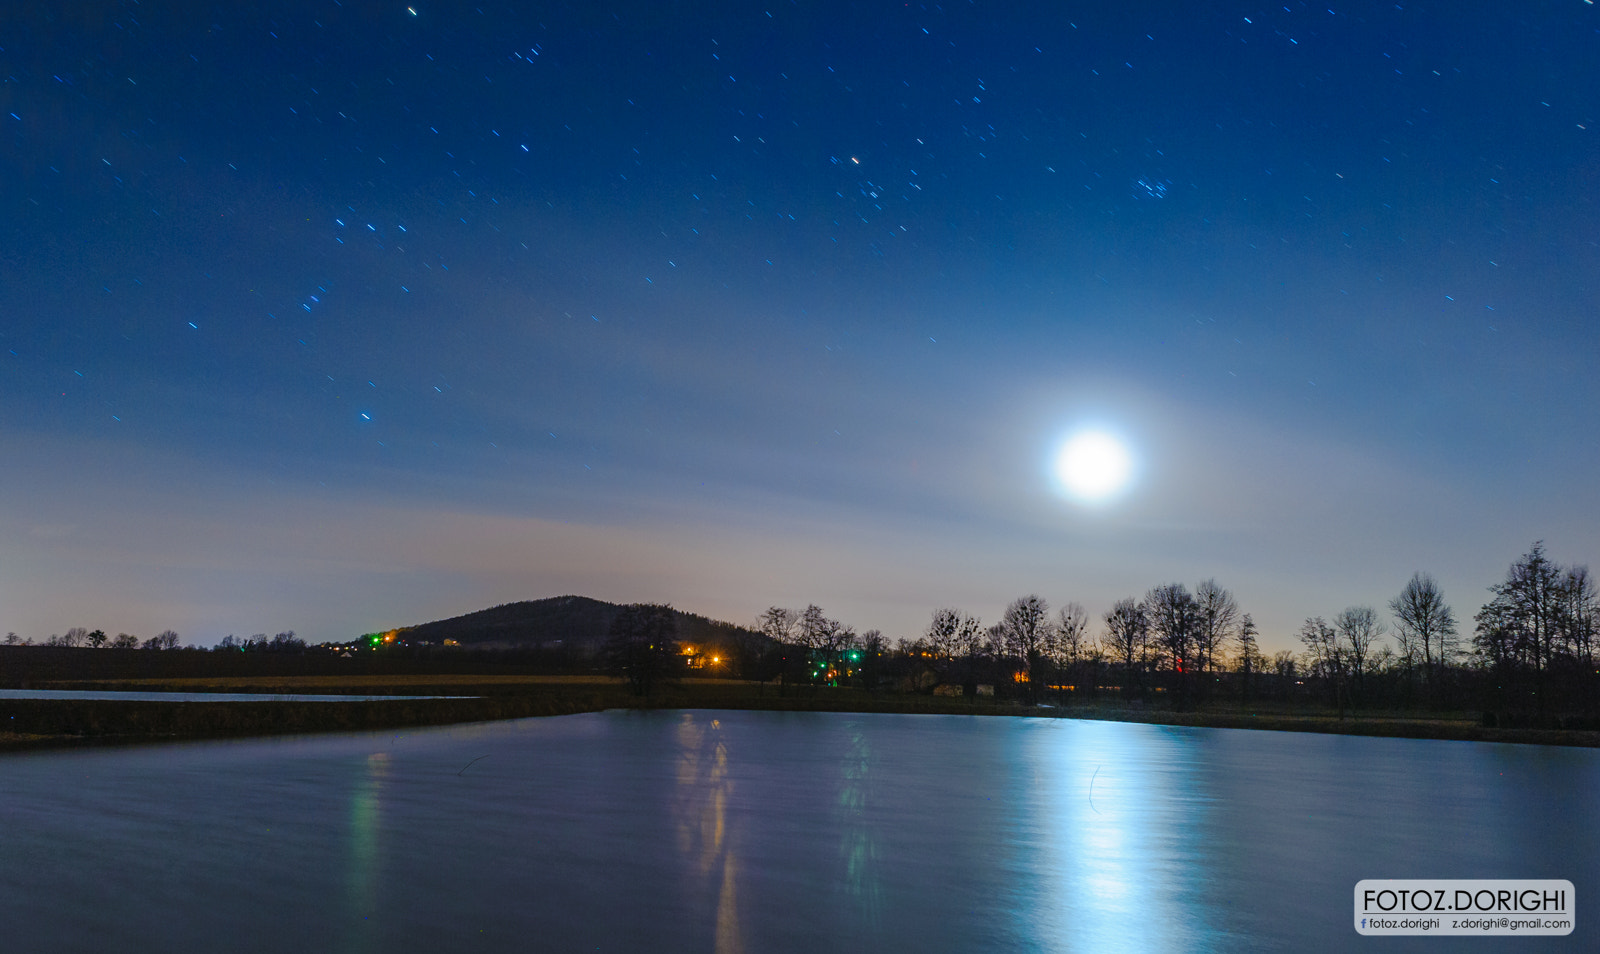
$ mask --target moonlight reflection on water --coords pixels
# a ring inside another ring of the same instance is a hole
[[[224,936],[233,950],[423,951],[461,948],[574,950],[851,951],[859,950],[1108,952],[1339,950],[1352,945],[1351,890],[1361,878],[1561,877],[1582,885],[1600,882],[1600,840],[1588,800],[1600,781],[1600,753],[1580,749],[1186,728],[1055,719],[788,712],[616,711],[412,731],[15,754],[0,758],[0,918],[17,950],[206,950]],[[1570,938],[1522,938],[1519,951],[1572,950]],[[1434,938],[1391,939],[1385,949],[1437,951]]]

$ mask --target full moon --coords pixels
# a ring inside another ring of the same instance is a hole
[[[1086,431],[1073,436],[1061,449],[1055,461],[1056,475],[1069,494],[1085,503],[1096,503],[1109,499],[1126,486],[1132,474],[1133,462],[1127,448],[1115,437],[1100,431]]]

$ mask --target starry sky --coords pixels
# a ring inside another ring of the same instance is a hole
[[[956,606],[992,622],[1011,598],[1031,592],[1100,612],[1159,583],[1217,578],[1257,618],[1265,650],[1291,648],[1303,617],[1389,601],[1415,570],[1433,572],[1462,619],[1536,538],[1562,563],[1600,557],[1597,302],[1600,247],[1600,12],[1590,2],[1306,3],[470,2],[82,2],[0,12],[0,629],[38,640],[75,625],[148,635],[171,626],[190,644],[288,628],[315,642],[568,592],[621,602],[651,600],[746,624],[767,606],[816,604],[859,629],[915,637],[936,606]],[[1112,502],[1090,508],[1063,496],[1049,473],[1056,447],[1086,424],[1120,435],[1137,459],[1136,482]]]

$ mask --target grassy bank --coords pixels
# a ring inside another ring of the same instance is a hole
[[[80,744],[111,744],[317,732],[373,730],[568,714],[614,707],[626,695],[621,686],[582,684],[542,686],[539,691],[499,692],[470,698],[430,699],[396,695],[391,699],[353,702],[277,701],[248,702],[80,700],[0,700],[0,749],[32,748]],[[445,687],[424,685],[409,691],[431,693]],[[367,692],[367,687],[346,686],[341,691]],[[465,687],[451,686],[452,693]]]
[[[1101,703],[1030,707],[1019,702],[833,688],[781,688],[726,680],[691,679],[659,688],[648,697],[634,696],[622,682],[599,676],[408,674],[205,676],[168,679],[76,680],[52,683],[48,688],[71,689],[388,694],[395,698],[362,702],[275,701],[249,702],[163,702],[47,700],[0,700],[0,749],[85,744],[109,744],[330,731],[358,731],[566,714],[615,708],[821,711],[1075,718],[1187,726],[1600,747],[1600,732],[1486,728],[1467,715],[1422,717],[1401,713],[1348,714],[1342,721],[1332,713],[1226,704],[1184,711]],[[467,695],[475,698],[421,699],[423,694]]]
[[[1342,720],[1333,712],[1294,710],[1279,706],[1242,707],[1232,702],[1183,711],[1151,707],[1132,707],[1108,701],[1031,707],[1015,701],[955,698],[916,694],[872,693],[856,689],[797,689],[784,696],[769,686],[763,690],[741,683],[719,683],[709,680],[703,685],[686,685],[660,690],[646,705],[657,708],[700,708],[996,715],[1082,719],[1200,727],[1309,732],[1386,737],[1600,747],[1600,731],[1590,731],[1487,728],[1471,715],[1415,715],[1403,713],[1347,713]],[[635,699],[631,705],[646,706]]]

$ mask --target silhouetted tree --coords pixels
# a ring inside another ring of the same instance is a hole
[[[763,682],[775,677],[781,678],[780,693],[786,693],[789,684],[807,678],[809,651],[798,645],[797,632],[801,616],[798,611],[771,605],[758,620],[758,630],[772,641],[772,648],[762,657],[761,676]]]
[[[794,658],[789,669],[790,676],[812,683],[830,680],[829,671],[837,673],[841,654],[856,637],[853,628],[827,617],[817,604],[809,604],[796,618],[794,633],[800,652],[791,654]]]
[[[1214,579],[1207,579],[1198,584],[1194,594],[1195,610],[1194,636],[1196,671],[1203,673],[1213,670],[1215,656],[1231,637],[1237,624],[1239,612],[1237,601],[1231,592],[1218,585]]]
[[[1035,594],[1015,599],[1007,608],[998,627],[998,634],[1006,655],[1018,658],[1023,664],[1027,675],[1026,692],[1029,703],[1036,702],[1051,628],[1048,616],[1049,608],[1045,600]]]
[[[140,644],[139,639],[135,636],[125,633],[119,633],[109,644],[110,648],[115,649],[136,649]]]
[[[175,631],[168,629],[146,640],[141,648],[155,650],[168,650],[175,649],[179,642],[179,636]]]
[[[1595,641],[1597,624],[1600,620],[1600,601],[1594,580],[1586,566],[1568,567],[1562,578],[1560,598],[1562,603],[1560,618],[1563,646],[1583,672],[1593,675],[1595,668]]]
[[[1397,623],[1397,638],[1403,663],[1409,666],[1419,651],[1430,698],[1437,702],[1442,673],[1448,665],[1454,648],[1457,629],[1453,611],[1445,602],[1440,588],[1432,576],[1418,571],[1389,605]]]
[[[1504,677],[1516,679],[1519,674],[1532,672],[1532,692],[1541,715],[1546,708],[1547,674],[1561,627],[1562,597],[1561,568],[1545,556],[1542,541],[1538,542],[1509,568],[1506,581],[1489,587],[1495,597],[1476,615],[1477,631],[1474,640],[1481,658]]]
[[[613,674],[626,678],[636,694],[646,696],[660,683],[676,674],[679,663],[676,640],[677,617],[669,604],[632,604],[624,607],[613,620],[605,654],[608,667]]]
[[[959,618],[951,650],[967,669],[969,678],[984,651],[987,631],[978,616],[962,613]]]
[[[961,616],[958,610],[951,608],[942,608],[933,611],[931,619],[923,637],[927,646],[942,661],[948,661],[958,654],[955,644]]]
[[[884,671],[885,658],[889,650],[887,641],[879,630],[871,629],[861,635],[858,646],[860,657],[858,661],[859,682],[870,691],[876,690]]]
[[[1387,628],[1379,621],[1376,611],[1370,607],[1359,606],[1346,608],[1334,617],[1334,628],[1343,644],[1349,675],[1355,687],[1364,690],[1366,674],[1374,651],[1374,644],[1385,635]]]
[[[1286,692],[1291,691],[1298,676],[1298,665],[1294,652],[1287,650],[1280,650],[1274,654],[1270,662],[1270,668]]]
[[[800,645],[809,650],[818,651],[822,650],[827,641],[829,629],[833,622],[827,618],[819,606],[815,604],[810,604],[800,613],[797,624],[797,637]]]
[[[973,676],[978,656],[982,649],[985,632],[979,619],[953,608],[935,610],[921,642],[933,655],[939,671],[951,680],[970,681]]]
[[[1257,629],[1250,613],[1245,613],[1235,633],[1237,669],[1240,676],[1242,701],[1249,701],[1252,676],[1262,670],[1266,662],[1259,650],[1257,639]]]
[[[771,605],[758,619],[757,628],[759,632],[778,643],[789,643],[793,641],[794,633],[799,615],[793,610]]]
[[[1094,662],[1093,649],[1088,640],[1088,616],[1083,606],[1076,602],[1069,602],[1058,609],[1057,619],[1050,632],[1047,654],[1050,662],[1059,667],[1067,674],[1069,685],[1091,688],[1093,680],[1085,678]]]
[[[1312,676],[1323,678],[1331,688],[1340,721],[1344,716],[1347,673],[1348,669],[1345,651],[1338,638],[1338,632],[1320,617],[1306,619],[1299,637],[1306,648]]]
[[[1106,628],[1104,643],[1107,655],[1123,666],[1123,696],[1131,696],[1142,687],[1141,673],[1149,635],[1148,622],[1141,604],[1129,597],[1116,602],[1103,618]]]
[[[1143,607],[1152,640],[1165,655],[1176,681],[1180,703],[1187,703],[1189,695],[1189,674],[1195,665],[1193,660],[1198,611],[1194,599],[1182,584],[1173,583],[1153,588],[1145,597]]]
[[[1068,665],[1073,665],[1083,660],[1090,652],[1087,633],[1088,627],[1088,616],[1083,606],[1076,602],[1069,602],[1058,609],[1058,615],[1052,634],[1052,654],[1058,660]]]
[[[742,679],[762,679],[761,661],[764,650],[776,641],[763,638],[763,633],[743,627],[737,627],[732,631],[730,670]]]
[[[85,638],[87,643],[90,647],[98,649],[105,645],[108,639],[107,635],[103,630],[98,629],[89,632]]]

